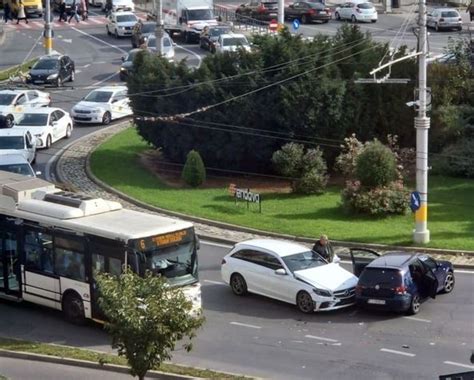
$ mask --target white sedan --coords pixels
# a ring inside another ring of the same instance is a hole
[[[93,90],[77,104],[72,108],[71,113],[73,120],[79,123],[101,123],[105,125],[109,124],[112,120],[132,115],[133,112],[130,106],[130,101],[127,95],[127,86],[109,86]]]
[[[347,2],[343,4],[335,10],[334,15],[337,20],[350,20],[354,23],[359,22],[370,22],[374,23],[378,20],[378,15],[377,11],[374,6],[371,2],[364,1],[355,1]]]
[[[221,34],[218,39],[216,43],[216,52],[232,52],[237,51],[240,47],[247,51],[251,51],[250,45],[245,35],[241,34]]]
[[[107,18],[106,30],[108,35],[113,34],[116,38],[130,36],[132,35],[133,28],[138,21],[137,17],[134,13],[130,12],[123,12],[112,12]]]
[[[20,115],[21,115],[25,107],[43,107],[48,106],[51,102],[50,94],[42,91],[34,90],[0,90],[0,114],[8,117],[12,122]]]
[[[73,121],[68,113],[58,108],[48,107],[36,109],[32,108],[24,110],[25,111],[15,124],[14,128],[23,128],[31,132],[36,138],[36,144],[37,148],[50,148],[53,143],[63,138],[68,138],[71,136],[73,128]]]
[[[355,303],[355,289],[358,279],[350,272],[340,267],[337,262],[328,263],[321,256],[304,246],[286,241],[270,239],[255,239],[236,244],[230,252],[222,261],[221,270],[222,277],[236,295],[243,295],[249,292],[258,294],[296,305],[301,312],[308,313],[315,311],[334,310],[350,306]]]

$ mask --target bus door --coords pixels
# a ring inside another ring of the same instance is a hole
[[[0,292],[18,298],[21,296],[21,280],[19,254],[17,242],[17,227],[13,222],[3,221],[0,224]]]

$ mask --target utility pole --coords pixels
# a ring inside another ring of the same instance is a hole
[[[420,206],[415,215],[415,229],[413,232],[413,239],[415,243],[427,244],[430,240],[430,233],[427,227],[428,201],[428,133],[430,126],[430,119],[427,115],[427,61],[428,49],[426,20],[427,22],[426,7],[426,0],[419,0],[419,73],[418,84],[419,104],[418,113],[414,121],[416,132],[416,189],[420,195]]]
[[[45,17],[44,38],[44,42],[45,54],[49,56],[52,52],[52,35],[51,14],[51,7],[50,0],[45,0]]]
[[[285,3],[284,0],[278,0],[278,20],[277,20],[279,25],[284,25],[284,7]]]
[[[156,27],[155,31],[156,43],[156,48],[157,52],[161,57],[163,54],[163,43],[164,27],[162,9],[162,0],[156,0],[157,4],[155,8],[156,16]]]

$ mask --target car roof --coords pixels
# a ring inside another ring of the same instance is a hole
[[[97,88],[91,91],[91,92],[96,91],[108,91],[112,92],[128,90],[126,86],[105,86],[103,87]]]
[[[20,90],[18,89],[10,90],[6,89],[8,90],[0,90],[0,93],[3,94],[13,94],[15,95],[29,91],[36,91],[34,90]]]
[[[455,8],[439,7],[434,7],[436,8],[432,8],[432,10],[447,11],[454,11],[458,12],[459,11]]]
[[[4,137],[5,136],[24,136],[28,131],[25,129],[21,127],[17,128],[18,127],[14,127],[12,128],[8,128],[0,129],[0,136]]]
[[[236,34],[232,33],[229,33],[225,34],[221,34],[221,38],[229,38],[242,37],[246,38],[247,37],[243,34]]]
[[[113,12],[113,15],[117,16],[118,15],[132,15],[136,16],[135,13],[134,13],[130,11],[122,11],[118,10],[120,11]],[[137,18],[138,20],[138,17]]]
[[[414,252],[389,252],[371,261],[367,266],[367,268],[389,268],[400,269],[406,266],[412,262],[416,258],[421,254]]]
[[[40,57],[39,60],[58,60],[64,56],[64,55],[58,53],[58,54],[45,55]]]
[[[1,164],[9,165],[10,164],[28,164],[27,160],[23,155],[19,154],[2,154],[0,153],[1,160]]]
[[[295,243],[283,240],[273,239],[253,239],[241,242],[240,242],[235,245],[236,248],[246,248],[250,249],[253,248],[260,249],[272,252],[281,257],[283,257],[303,252],[309,251],[310,249],[302,245]]]
[[[155,34],[151,34],[148,38],[149,39],[156,39],[156,35]],[[167,32],[163,32],[163,37],[168,37],[170,38],[169,34]]]
[[[57,110],[58,110],[62,111],[66,113],[66,111],[56,107],[25,107],[23,114],[24,113],[29,113],[42,114],[47,113],[49,114]]]

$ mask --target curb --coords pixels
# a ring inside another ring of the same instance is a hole
[[[175,217],[224,229],[282,239],[290,240],[302,243],[314,243],[315,238],[297,236],[285,234],[281,234],[220,222],[215,221],[168,210],[147,204],[132,197],[110,186],[99,179],[92,173],[90,166],[90,157],[94,150],[91,150],[86,157],[85,171],[90,180],[98,186],[122,199],[135,205],[151,211],[160,213]],[[334,246],[338,247],[347,248],[351,247],[356,248],[366,248],[378,250],[416,251],[431,254],[436,254],[458,256],[474,256],[474,251],[462,251],[443,249],[416,247],[390,246],[381,244],[360,243],[332,240]],[[200,234],[203,239],[232,245],[237,242],[228,239]],[[60,163],[62,159],[62,154],[57,161],[56,169],[60,182],[67,183],[64,179]],[[82,137],[73,143],[77,143],[98,133],[105,130],[101,129],[91,134]],[[474,269],[474,265],[460,264],[461,265],[454,265],[458,268]],[[124,125],[126,123],[121,123],[106,128],[110,128]],[[101,142],[102,143],[113,137],[113,134]]]
[[[105,363],[103,364],[82,360],[37,354],[25,352],[0,349],[0,357],[14,358],[26,360],[32,360],[42,362],[69,365],[78,367],[96,369],[127,374],[130,374],[130,368],[125,366]],[[180,380],[203,379],[201,378],[182,375],[178,375],[157,371],[150,370],[147,373],[146,377],[154,378],[164,380]]]

